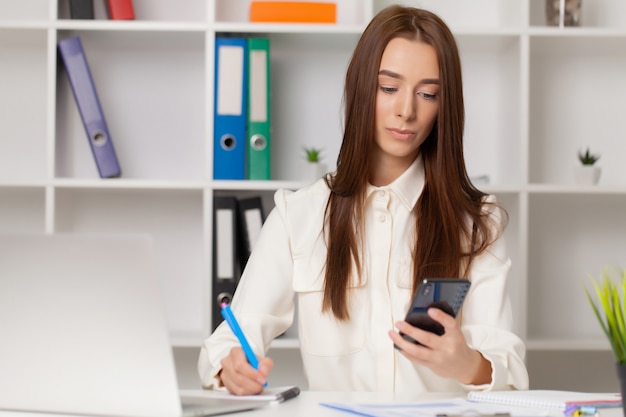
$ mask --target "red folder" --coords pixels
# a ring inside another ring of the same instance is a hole
[[[134,9],[132,0],[107,0],[109,16],[110,20],[134,20],[135,18]]]
[[[305,2],[273,1],[252,1],[250,7],[250,22],[295,23],[336,23],[336,3]]]

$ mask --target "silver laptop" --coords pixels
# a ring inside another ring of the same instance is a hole
[[[174,362],[167,328],[164,305],[156,272],[152,240],[146,236],[9,235],[0,235],[0,409],[54,413],[134,417],[167,417],[215,415],[256,408],[268,403],[261,401],[238,401],[234,399],[206,399],[206,403],[199,404],[196,398],[190,408],[183,407],[179,394]]]

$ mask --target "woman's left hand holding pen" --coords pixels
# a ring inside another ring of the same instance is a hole
[[[273,366],[273,360],[270,358],[257,357],[259,362],[258,370],[254,369],[249,363],[243,350],[241,347],[233,347],[230,351],[229,355],[221,360],[222,369],[219,374],[222,383],[232,394],[239,395],[252,395],[261,393]]]

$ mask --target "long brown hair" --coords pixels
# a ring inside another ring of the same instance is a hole
[[[492,211],[483,209],[485,194],[473,186],[467,174],[463,153],[464,107],[460,57],[455,40],[450,30],[439,17],[428,11],[410,7],[390,6],[377,14],[364,31],[353,53],[347,70],[344,93],[345,123],[343,139],[338,158],[336,172],[325,179],[331,191],[326,207],[324,232],[328,246],[326,263],[323,311],[331,310],[337,319],[348,320],[348,289],[352,273],[360,275],[362,267],[360,255],[361,241],[360,235],[363,222],[363,205],[370,172],[370,153],[375,141],[375,113],[378,72],[383,52],[390,40],[397,37],[419,40],[430,45],[437,51],[440,75],[439,108],[437,120],[429,136],[420,147],[425,169],[425,183],[423,191],[413,211],[415,220],[416,240],[413,250],[413,289],[422,277],[456,277],[467,276],[472,260],[489,246],[500,234],[506,222],[506,215],[501,229],[495,230],[488,214]]]

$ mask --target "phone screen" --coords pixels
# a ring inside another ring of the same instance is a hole
[[[443,335],[445,331],[442,325],[428,316],[426,311],[431,307],[436,307],[454,317],[458,314],[470,286],[470,281],[466,279],[456,278],[425,278],[420,283],[415,294],[405,319],[409,323],[414,326],[431,332],[439,335]],[[402,333],[401,334],[405,339],[417,344],[420,344],[412,338]]]

